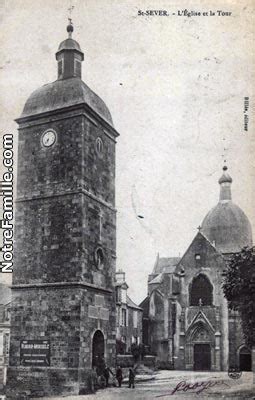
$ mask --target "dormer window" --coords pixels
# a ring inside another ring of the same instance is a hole
[[[195,254],[195,259],[198,261],[202,260],[201,259],[201,255],[199,254]]]

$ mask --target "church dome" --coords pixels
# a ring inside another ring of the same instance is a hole
[[[58,79],[51,83],[47,84],[36,90],[30,95],[26,102],[20,118],[25,118],[47,112],[53,111],[72,106],[86,104],[96,113],[109,124],[113,126],[112,118],[108,108],[101,98],[92,91],[81,79],[82,72],[81,64],[84,59],[84,55],[80,47],[79,43],[72,38],[72,34],[74,29],[70,18],[70,22],[67,27],[67,31],[69,37],[60,43],[56,56],[58,67]]]
[[[218,251],[224,254],[237,252],[246,246],[252,246],[252,231],[250,222],[244,212],[236,205],[231,201],[231,187],[232,179],[227,172],[227,167],[224,167],[222,176],[219,180],[220,187],[220,196],[219,203],[208,212],[202,223],[201,231],[209,240],[215,246]]]
[[[80,52],[81,52],[81,50],[80,46],[78,42],[71,38],[68,38],[66,39],[60,43],[58,50],[58,52],[64,50],[76,50]]]
[[[36,90],[30,95],[25,104],[21,117],[22,118],[63,108],[85,103],[112,126],[114,126],[110,112],[102,99],[98,96],[78,77],[73,77],[68,79],[60,80],[47,84]]]

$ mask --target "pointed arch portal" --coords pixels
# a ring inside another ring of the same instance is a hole
[[[104,337],[103,333],[99,330],[97,330],[94,334],[92,344],[92,367],[94,366],[98,366],[102,361],[104,358]]]
[[[187,332],[185,350],[186,365],[186,369],[190,369],[198,371],[209,371],[215,369],[215,342],[214,333],[212,329],[201,316],[198,321],[191,325]]]

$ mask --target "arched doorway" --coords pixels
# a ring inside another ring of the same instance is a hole
[[[103,333],[99,330],[97,330],[94,334],[92,344],[92,367],[95,366],[99,366],[102,362],[104,358],[104,337]]]
[[[241,348],[239,354],[239,367],[241,371],[251,371],[251,351],[245,346]]]
[[[185,349],[185,365],[186,369],[192,369],[198,371],[209,371],[215,369],[214,356],[215,358],[215,342],[213,333],[209,326],[205,322],[200,320],[192,326],[190,328],[187,334]]]

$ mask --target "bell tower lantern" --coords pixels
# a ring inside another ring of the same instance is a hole
[[[72,38],[72,35],[74,28],[70,17],[69,19],[69,23],[67,27],[68,37],[67,39],[60,43],[58,50],[56,54],[56,58],[58,65],[58,79],[64,79],[73,77],[77,77],[82,78],[81,71],[82,71],[81,64],[84,59],[84,55],[80,48],[79,43]]]

